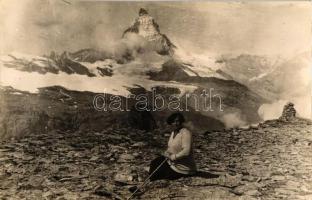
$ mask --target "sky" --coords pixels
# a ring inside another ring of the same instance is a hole
[[[210,2],[117,2],[91,1],[54,0],[0,0],[0,55],[6,54],[15,51],[38,55],[47,54],[53,50],[59,52],[66,51],[75,51],[85,48],[109,48],[109,44],[120,39],[123,31],[130,26],[138,15],[138,10],[142,7],[148,10],[150,15],[154,17],[160,27],[161,32],[167,35],[177,46],[199,54],[238,54],[273,55],[292,56],[298,53],[310,51],[311,43],[311,21],[312,7],[310,2],[301,1],[295,2],[285,1],[271,2],[267,1],[263,2],[252,1],[248,3],[216,1]]]

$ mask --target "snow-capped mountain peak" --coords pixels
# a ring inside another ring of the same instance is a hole
[[[169,39],[166,35],[161,33],[159,27],[159,26],[152,16],[151,17],[145,9],[141,8],[139,11],[139,17],[135,19],[134,23],[129,28],[124,31],[123,36],[123,37],[127,37],[125,36],[130,33],[135,33],[141,36],[148,41],[148,44],[150,48],[154,50],[158,53],[162,55],[173,55],[175,46]]]

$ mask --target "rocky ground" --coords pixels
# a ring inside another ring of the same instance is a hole
[[[65,132],[57,130],[48,131],[41,134],[31,134],[19,139],[1,142],[0,147],[0,199],[125,199],[130,196],[129,187],[143,182],[147,175],[147,166],[153,158],[164,150],[169,135],[158,129],[151,132],[147,132],[126,128],[112,127],[100,132]],[[147,185],[143,193],[134,198],[147,199],[271,199],[312,199],[312,122],[297,118],[290,122],[284,122],[276,120],[244,128],[209,132],[202,134],[194,133],[195,143],[195,157],[198,163],[198,168],[202,171],[201,176],[185,178],[174,181],[156,181]]]

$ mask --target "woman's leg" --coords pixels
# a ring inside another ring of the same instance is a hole
[[[188,176],[177,172],[173,170],[167,162],[165,162],[163,161],[167,158],[163,156],[159,156],[161,157],[158,157],[151,162],[150,167],[149,174],[153,173],[153,174],[150,178],[151,181],[165,179],[170,180],[174,180],[185,176]],[[158,169],[156,172],[155,170],[158,168]]]
[[[168,178],[170,174],[170,168],[169,164],[165,161],[167,157],[161,156],[152,161],[150,167],[149,174],[153,173],[153,174],[150,178],[151,181],[164,179],[168,179]]]
[[[150,165],[149,174],[153,173],[158,167],[166,158],[164,156],[160,156],[151,161]]]

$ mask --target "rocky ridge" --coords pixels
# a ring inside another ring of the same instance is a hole
[[[0,158],[1,162],[0,173],[0,198],[5,199],[105,199],[124,199],[130,196],[129,188],[142,182],[147,176],[147,167],[152,159],[164,150],[169,135],[165,129],[157,129],[151,132],[140,131],[135,129],[114,126],[98,132],[86,131],[65,132],[60,130],[55,130],[34,134],[30,134],[24,138],[1,142],[0,147]],[[230,129],[222,131],[213,131],[202,133],[194,133],[195,155],[200,171],[202,171],[201,176],[184,178],[174,181],[157,181],[147,185],[144,193],[138,196],[142,199],[246,199],[310,199],[312,195],[312,178],[311,174],[312,164],[310,156],[312,152],[312,121],[296,118],[289,122],[274,120],[268,121],[242,129]]]

